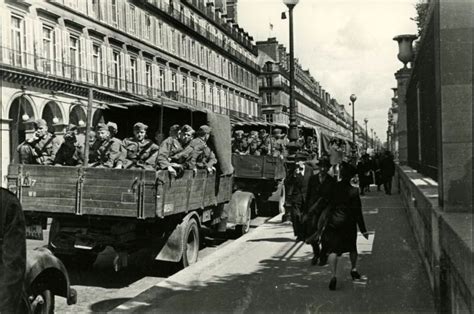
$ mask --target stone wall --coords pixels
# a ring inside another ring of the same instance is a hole
[[[472,231],[473,213],[458,213],[442,212],[438,205],[438,184],[430,178],[421,175],[411,168],[406,166],[398,166],[397,171],[397,183],[415,237],[418,244],[419,252],[425,266],[436,301],[439,312],[465,313],[474,313],[474,257]]]

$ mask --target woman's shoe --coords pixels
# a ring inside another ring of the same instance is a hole
[[[329,285],[329,290],[335,290],[336,288],[337,281],[336,277],[333,277],[330,282]]]
[[[360,273],[357,272],[359,271],[354,270],[353,269],[350,273],[353,280],[357,280],[362,278],[361,277]]]

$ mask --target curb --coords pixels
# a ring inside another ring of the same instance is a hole
[[[114,313],[132,313],[140,307],[150,304],[146,301],[155,298],[148,292],[154,287],[173,287],[176,291],[176,287],[175,283],[181,279],[190,278],[189,274],[196,273],[200,273],[200,269],[208,269],[217,266],[216,263],[220,264],[227,258],[231,258],[232,254],[239,245],[254,237],[264,229],[263,227],[269,223],[275,223],[281,221],[282,214],[280,213],[259,226],[251,232],[244,235],[235,240],[221,249],[211,254],[194,264],[176,273],[164,280],[148,288],[129,300],[119,305],[110,311]],[[178,289],[185,289],[185,286]]]

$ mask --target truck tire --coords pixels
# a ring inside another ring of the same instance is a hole
[[[252,215],[252,209],[256,207],[256,203],[255,199],[253,199],[249,201],[247,205],[247,211],[246,220],[245,224],[237,225],[236,224],[235,231],[237,237],[244,235],[249,232],[250,228],[251,219]]]
[[[183,269],[197,262],[198,258],[200,243],[200,236],[198,222],[197,224],[196,220],[191,218],[187,222],[184,231],[183,238],[183,250],[181,262]]]
[[[41,291],[40,293],[29,296],[29,301],[30,305],[31,313],[44,314],[50,314],[54,313],[54,295],[51,291],[46,289],[46,290]]]

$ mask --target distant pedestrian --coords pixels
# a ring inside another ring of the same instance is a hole
[[[365,155],[362,155],[360,160],[357,165],[357,171],[359,179],[360,194],[364,196],[365,192],[370,192],[370,185],[373,181],[372,176],[372,166],[370,162],[368,154],[363,154]]]
[[[382,180],[384,187],[385,192],[387,195],[391,195],[392,181],[392,179],[395,173],[395,164],[393,159],[393,155],[388,151],[384,152],[384,156],[381,161],[381,174]]]
[[[357,270],[356,265],[358,256],[356,243],[357,239],[357,226],[366,239],[368,239],[368,235],[364,221],[358,189],[352,186],[350,182],[351,178],[356,174],[356,170],[350,163],[342,162],[340,174],[341,180],[335,186],[332,208],[327,218],[326,226],[322,236],[322,244],[329,254],[328,259],[332,273],[332,278],[329,285],[329,290],[335,290],[337,282],[337,267],[338,259],[342,253],[350,252],[351,269],[350,273],[353,280],[362,278]]]

